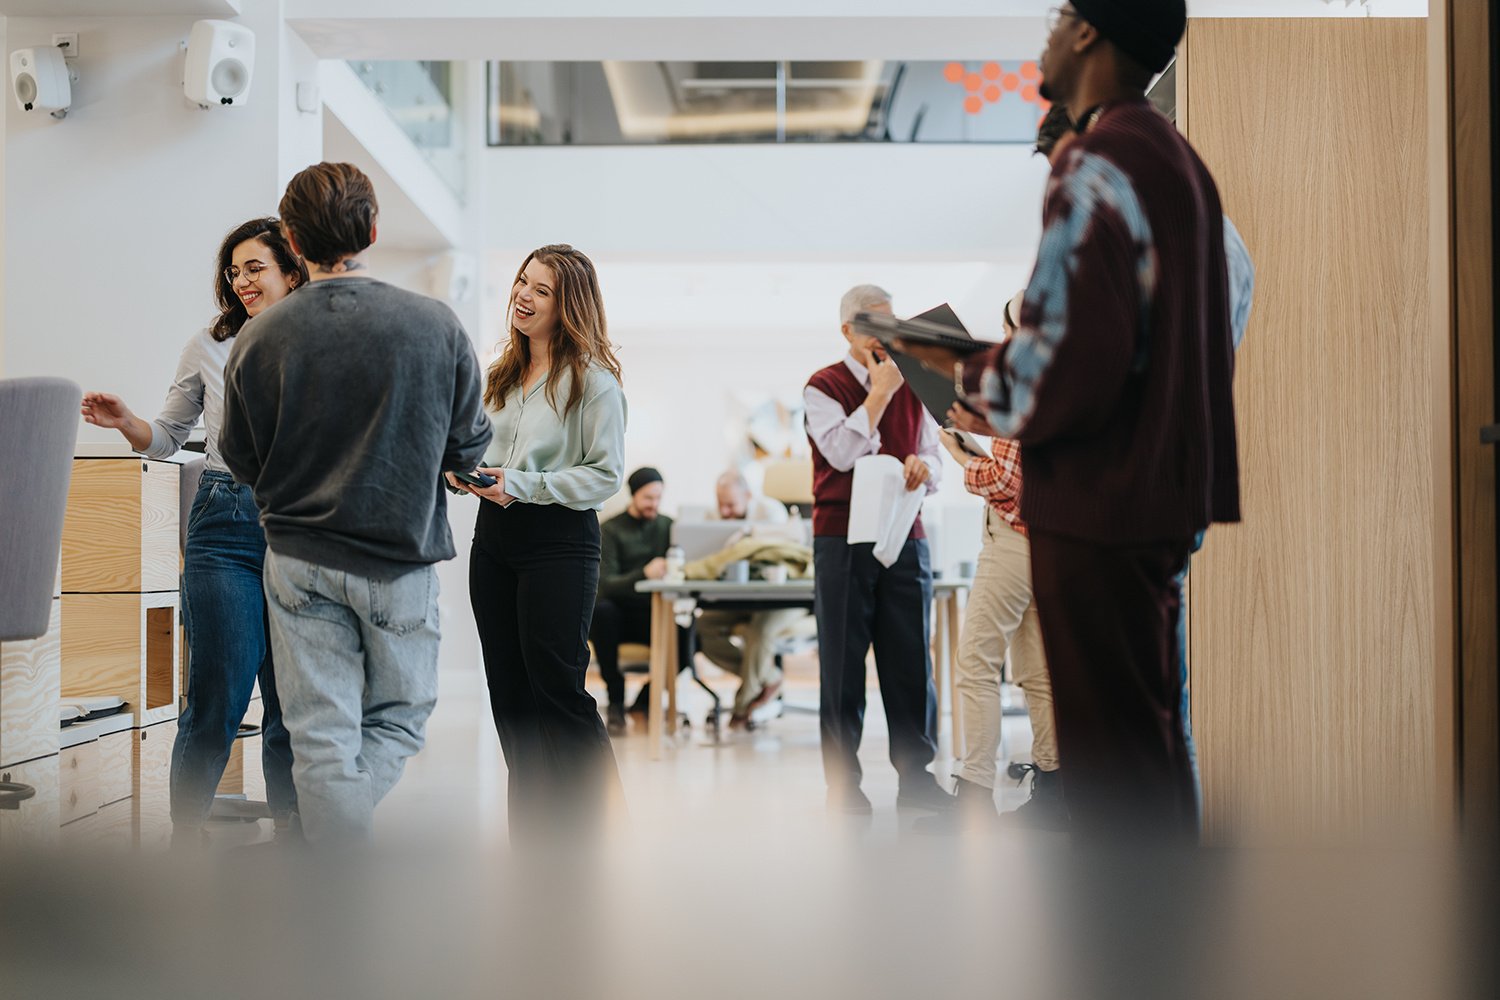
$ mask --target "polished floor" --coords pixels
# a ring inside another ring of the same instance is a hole
[[[629,732],[613,741],[627,800],[628,825],[642,830],[669,829],[679,834],[694,829],[771,830],[822,824],[826,811],[816,709],[818,697],[816,660],[812,655],[792,658],[787,665],[786,712],[753,732],[729,732],[726,721],[717,740],[704,721],[711,701],[686,675],[679,679],[681,704],[691,726],[680,730],[659,761],[649,760],[643,719],[632,715]],[[427,748],[409,765],[405,777],[377,812],[382,834],[419,836],[437,827],[476,830],[482,839],[505,839],[505,769],[489,712],[482,671],[448,670],[441,677],[438,707],[429,725]],[[860,756],[865,772],[864,788],[877,809],[871,835],[894,834],[911,818],[895,814],[896,776],[888,761],[884,717],[871,668],[866,730]],[[1004,761],[1029,759],[1031,730],[1023,714],[1005,716],[1000,760]],[[700,659],[700,674],[728,706],[739,681]],[[933,771],[949,784],[951,718],[940,715],[940,749]],[[1027,791],[1002,777],[996,801],[1002,810],[1024,803]],[[601,706],[605,699],[601,685],[590,687]]]

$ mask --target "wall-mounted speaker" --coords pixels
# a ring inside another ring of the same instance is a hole
[[[224,106],[242,106],[247,102],[252,81],[255,52],[255,35],[245,26],[222,20],[200,20],[193,25],[188,42],[184,78],[184,91],[187,98],[203,107]]]
[[[70,72],[67,68],[62,50],[55,47],[37,47],[14,50],[10,55],[10,71],[13,92],[18,108],[24,112],[40,111],[52,113],[56,117],[62,117],[71,104]]]

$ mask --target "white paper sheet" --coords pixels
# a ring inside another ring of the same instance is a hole
[[[855,463],[847,541],[852,544],[874,542],[874,555],[884,566],[891,566],[899,555],[925,499],[925,490],[907,491],[902,463],[891,455],[874,455],[858,459]]]

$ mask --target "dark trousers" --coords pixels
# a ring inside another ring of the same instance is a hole
[[[865,707],[866,656],[872,645],[890,739],[890,758],[902,782],[928,780],[925,769],[934,760],[937,700],[932,677],[929,640],[932,581],[927,541],[908,539],[895,563],[886,568],[873,556],[873,544],[851,545],[842,537],[814,538],[815,617],[817,622],[820,666],[820,726],[825,778],[830,787],[858,786],[863,774],[857,755],[862,736]]]
[[[589,657],[587,639],[597,589],[601,537],[595,512],[517,502],[506,509],[485,501],[480,506],[470,564],[470,595],[480,636],[494,719],[509,772],[508,797],[512,834],[545,836],[549,827],[590,828],[602,820],[608,797],[620,782],[610,742],[594,700],[584,687]]]
[[[1191,756],[1185,733],[1177,631],[1182,602],[1177,576],[1184,569],[1192,541],[1135,546],[1105,546],[1032,530],[1031,545],[1034,592],[1052,684],[1060,758],[1067,775],[1068,806],[1077,835],[1094,840],[1143,838],[1193,842],[1197,836],[1197,808]]]
[[[623,705],[625,700],[625,679],[619,665],[619,646],[625,642],[650,644],[651,599],[644,596],[623,600],[601,598],[596,602],[590,634],[601,675],[607,687],[609,705]],[[693,636],[688,629],[678,629],[678,672],[691,663],[693,652]],[[641,688],[636,700],[637,705],[648,705],[649,683]]]

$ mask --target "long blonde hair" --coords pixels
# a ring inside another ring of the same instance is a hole
[[[535,249],[522,263],[513,282],[507,315],[512,317],[515,291],[529,263],[534,260],[553,270],[559,323],[551,342],[551,365],[546,377],[546,393],[549,404],[564,417],[581,402],[584,393],[587,369],[596,364],[620,379],[621,370],[607,335],[607,323],[596,269],[587,256],[568,244],[554,244]],[[512,319],[506,320],[510,339],[499,358],[491,365],[486,375],[485,404],[492,410],[503,409],[508,391],[522,383],[531,358],[529,338],[515,328]],[[557,401],[558,372],[567,369],[572,376],[567,403],[560,409]]]

